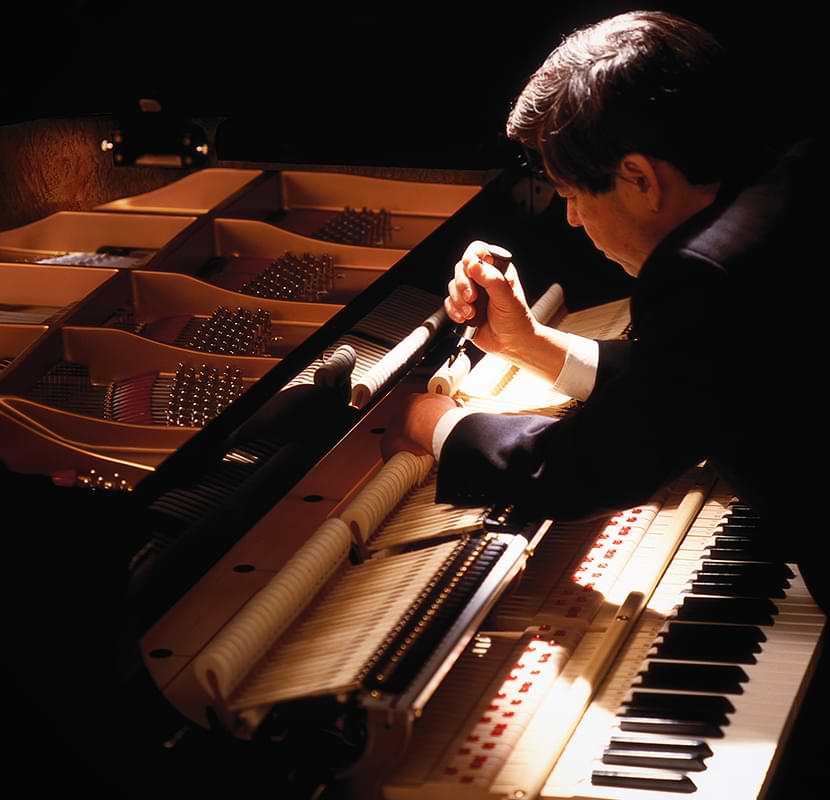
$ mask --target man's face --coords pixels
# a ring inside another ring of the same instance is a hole
[[[621,265],[628,274],[636,277],[654,245],[653,237],[647,226],[650,218],[643,214],[641,203],[629,183],[617,177],[612,190],[594,195],[586,190],[569,186],[558,181],[552,181],[556,192],[566,201],[566,215],[568,223],[574,227],[582,227],[595,246],[611,260]]]

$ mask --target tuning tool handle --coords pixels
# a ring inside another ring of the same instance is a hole
[[[475,312],[473,317],[468,320],[462,336],[468,340],[474,338],[476,329],[486,323],[486,311],[488,299],[487,294],[483,288],[478,287],[478,296],[472,306]],[[504,248],[496,245],[487,245],[494,266],[504,275],[512,259],[512,254]]]

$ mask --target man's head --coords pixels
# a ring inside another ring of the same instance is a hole
[[[596,193],[610,189],[621,159],[631,152],[665,160],[680,170],[691,184],[719,182],[732,164],[740,118],[735,112],[738,100],[724,50],[712,36],[692,22],[660,12],[638,11],[612,17],[570,34],[533,75],[517,100],[507,122],[507,134],[541,154],[548,171],[567,184]]]
[[[735,164],[740,147],[747,145],[740,134],[740,118],[725,52],[713,37],[691,22],[660,12],[640,11],[619,15],[573,33],[556,48],[530,80],[516,102],[507,122],[507,135],[541,154],[547,176],[568,202],[568,222],[584,228],[597,247],[635,276],[650,252],[669,231],[713,200],[719,183]]]

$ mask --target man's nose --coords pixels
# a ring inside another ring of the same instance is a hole
[[[566,203],[566,217],[569,224],[574,227],[581,227],[582,225],[576,206],[575,200],[571,198],[567,198]]]

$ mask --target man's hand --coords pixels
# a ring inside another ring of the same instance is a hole
[[[455,277],[448,285],[449,296],[445,300],[445,308],[449,317],[457,323],[463,323],[474,316],[472,304],[483,290],[488,297],[486,323],[478,329],[474,344],[486,352],[498,353],[510,358],[525,351],[534,335],[536,323],[530,311],[514,265],[511,263],[504,275],[495,268],[486,243],[477,240],[468,246],[461,260],[455,265]]]
[[[454,279],[448,284],[449,296],[444,300],[448,317],[461,324],[475,314],[471,304],[482,290],[488,295],[487,323],[479,328],[473,343],[486,352],[496,353],[552,383],[556,381],[564,364],[568,348],[567,335],[536,321],[528,306],[515,267],[512,262],[503,276],[492,264],[487,244],[476,240],[468,246],[461,261],[456,264]]]
[[[432,454],[432,440],[434,429],[445,412],[459,405],[446,395],[428,394],[412,394],[402,412],[388,427],[381,444],[382,457],[386,460],[399,451],[406,450],[417,455]]]

